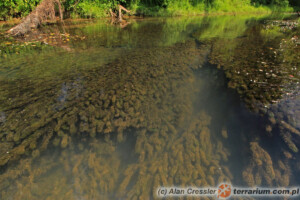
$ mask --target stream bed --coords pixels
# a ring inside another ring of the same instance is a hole
[[[176,186],[215,187],[224,182],[241,187],[283,187],[300,185],[300,32],[299,19],[295,16],[243,16],[224,16],[132,19],[126,27],[111,25],[107,20],[71,20],[61,24],[52,24],[18,39],[7,37],[4,32],[9,28],[2,24],[0,29],[0,199],[10,200],[73,199],[83,200],[100,199],[157,199],[156,189],[161,186]],[[204,197],[203,199],[216,199],[216,197]],[[234,199],[256,199],[243,197]]]

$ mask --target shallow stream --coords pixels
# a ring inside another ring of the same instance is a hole
[[[14,200],[67,199],[89,200],[94,199],[156,199],[155,192],[158,186],[179,186],[216,187],[221,183],[227,182],[239,186],[300,186],[300,98],[299,94],[300,64],[300,34],[299,20],[294,16],[215,16],[207,17],[133,19],[126,27],[112,25],[105,20],[99,21],[86,20],[68,21],[64,24],[50,25],[21,39],[16,40],[5,36],[3,32],[9,28],[2,24],[0,39],[0,199]]]

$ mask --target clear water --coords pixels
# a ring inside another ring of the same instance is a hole
[[[299,28],[294,17],[283,18],[268,16],[218,16],[216,17],[160,18],[133,20],[124,28],[111,25],[105,21],[69,21],[62,25],[52,25],[12,43],[9,38],[1,37],[0,84],[0,199],[156,199],[154,192],[158,186],[215,186],[225,181],[240,186],[294,186],[299,184],[299,134],[300,129],[299,64]]]

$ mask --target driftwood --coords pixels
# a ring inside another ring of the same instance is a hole
[[[120,5],[118,5],[119,7],[119,20],[120,22],[123,21],[122,16],[122,10],[128,13],[129,13],[131,12],[124,7]]]
[[[31,13],[22,20],[22,22],[9,30],[8,33],[12,34],[16,36],[23,35],[31,31],[32,28],[36,28],[40,26],[42,22],[44,22],[47,20],[55,20],[55,5],[57,5],[59,9],[60,18],[62,21],[63,17],[63,16],[61,4],[59,0],[43,0]]]
[[[113,19],[117,18],[117,15],[111,10],[113,9],[109,9],[110,13],[110,14],[112,18]]]
[[[122,15],[123,17],[122,11],[124,11],[128,13],[130,13],[130,11],[126,9],[126,8],[121,5],[118,5],[118,15],[111,10],[113,9],[108,10],[110,11],[110,15],[111,15],[113,21],[116,23],[116,22],[121,23],[123,20]]]

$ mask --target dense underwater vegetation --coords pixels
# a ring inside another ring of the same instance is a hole
[[[0,167],[0,199],[155,199],[154,192],[158,186],[216,186],[223,181],[242,186],[293,186],[299,184],[300,163],[299,159],[300,137],[299,60],[299,22],[296,16],[207,16],[183,18],[149,18],[142,20],[133,20],[125,27],[113,26],[104,21],[90,20],[67,21],[64,25],[56,24],[45,27],[17,40],[0,34]],[[2,26],[3,32],[9,27]]]

